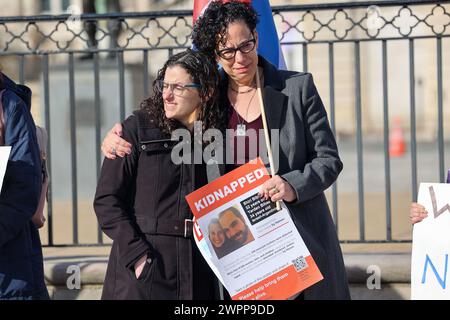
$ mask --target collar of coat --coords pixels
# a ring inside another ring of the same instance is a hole
[[[264,58],[262,56],[258,55],[258,66],[262,68],[263,69],[264,79],[264,83],[263,87],[265,90],[268,86],[276,90],[281,91],[284,87],[285,82],[283,80],[280,74],[280,71],[271,63]]]

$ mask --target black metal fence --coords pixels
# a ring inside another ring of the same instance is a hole
[[[418,185],[423,177],[418,177],[417,105],[417,69],[430,69],[434,98],[427,97],[435,111],[430,127],[434,137],[431,142],[438,161],[423,164],[435,173],[425,177],[443,182],[445,171],[445,157],[449,135],[445,133],[444,118],[450,107],[445,99],[445,73],[450,65],[445,49],[449,45],[450,27],[449,1],[372,1],[332,4],[273,6],[273,13],[289,69],[312,72],[328,109],[330,122],[342,153],[352,160],[346,163],[345,175],[327,191],[334,219],[343,243],[391,242],[410,242],[406,208],[417,195]],[[49,133],[48,163],[52,179],[48,201],[48,224],[43,234],[47,246],[104,244],[103,235],[96,225],[91,203],[96,180],[100,171],[102,157],[100,151],[101,139],[114,122],[123,120],[128,112],[137,106],[136,102],[147,96],[156,67],[176,51],[189,47],[192,22],[192,11],[170,11],[164,12],[130,13],[72,16],[67,14],[54,16],[0,17],[0,60],[5,68],[17,70],[19,83],[36,83],[35,95],[39,96],[38,107],[32,107]],[[391,102],[392,96],[406,98],[408,125],[408,151],[402,160],[392,159],[389,150],[391,113],[398,113],[398,104],[393,109]],[[400,206],[393,208],[392,203],[397,197],[397,187],[392,185],[392,175],[407,165],[408,191]],[[375,128],[365,126],[369,94],[379,88],[377,108],[372,108],[379,119]],[[380,179],[383,202],[369,197],[376,183],[365,179],[366,175]],[[434,64],[418,65],[416,56],[420,46]],[[95,239],[85,235],[84,229],[95,230]],[[403,72],[402,81],[391,80],[392,75]],[[396,70],[391,61],[400,61],[404,67]],[[377,75],[376,80],[367,77],[369,68]],[[407,91],[399,91],[399,82],[407,84]],[[401,232],[393,232],[393,218],[396,222]],[[89,28],[94,29],[95,39],[88,35]],[[374,174],[373,163],[377,163],[380,171]],[[92,95],[92,101],[82,100],[86,95]],[[91,166],[84,160],[92,155]],[[374,222],[368,219],[375,215],[380,218]],[[381,233],[371,232],[375,226]],[[369,57],[376,57],[375,66]],[[82,86],[89,82],[89,90]],[[112,85],[102,87],[106,81]]]

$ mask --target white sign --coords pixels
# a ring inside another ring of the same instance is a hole
[[[418,203],[424,206],[428,212],[428,217],[422,221],[414,225],[413,234],[412,260],[411,271],[411,299],[420,299],[445,300],[450,299],[449,261],[450,247],[450,184],[443,184],[421,183],[418,196]]]
[[[0,147],[0,192],[3,184],[3,181],[6,170],[10,152],[11,151],[11,147],[9,146],[2,146],[4,147]]]

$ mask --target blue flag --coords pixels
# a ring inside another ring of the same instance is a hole
[[[271,63],[276,66],[280,69],[286,69],[286,65],[281,49],[270,5],[269,0],[253,0],[252,5],[257,12],[260,20],[257,26],[257,30],[259,37],[259,42],[258,53]]]

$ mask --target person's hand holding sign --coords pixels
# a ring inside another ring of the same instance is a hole
[[[270,199],[273,202],[283,200],[287,202],[291,202],[296,200],[297,198],[295,191],[289,183],[279,176],[277,174],[264,183],[259,193],[260,197],[266,200]]]
[[[414,224],[421,221],[428,216],[428,213],[424,206],[421,205],[413,202],[411,205],[410,211],[410,215],[411,223]]]

